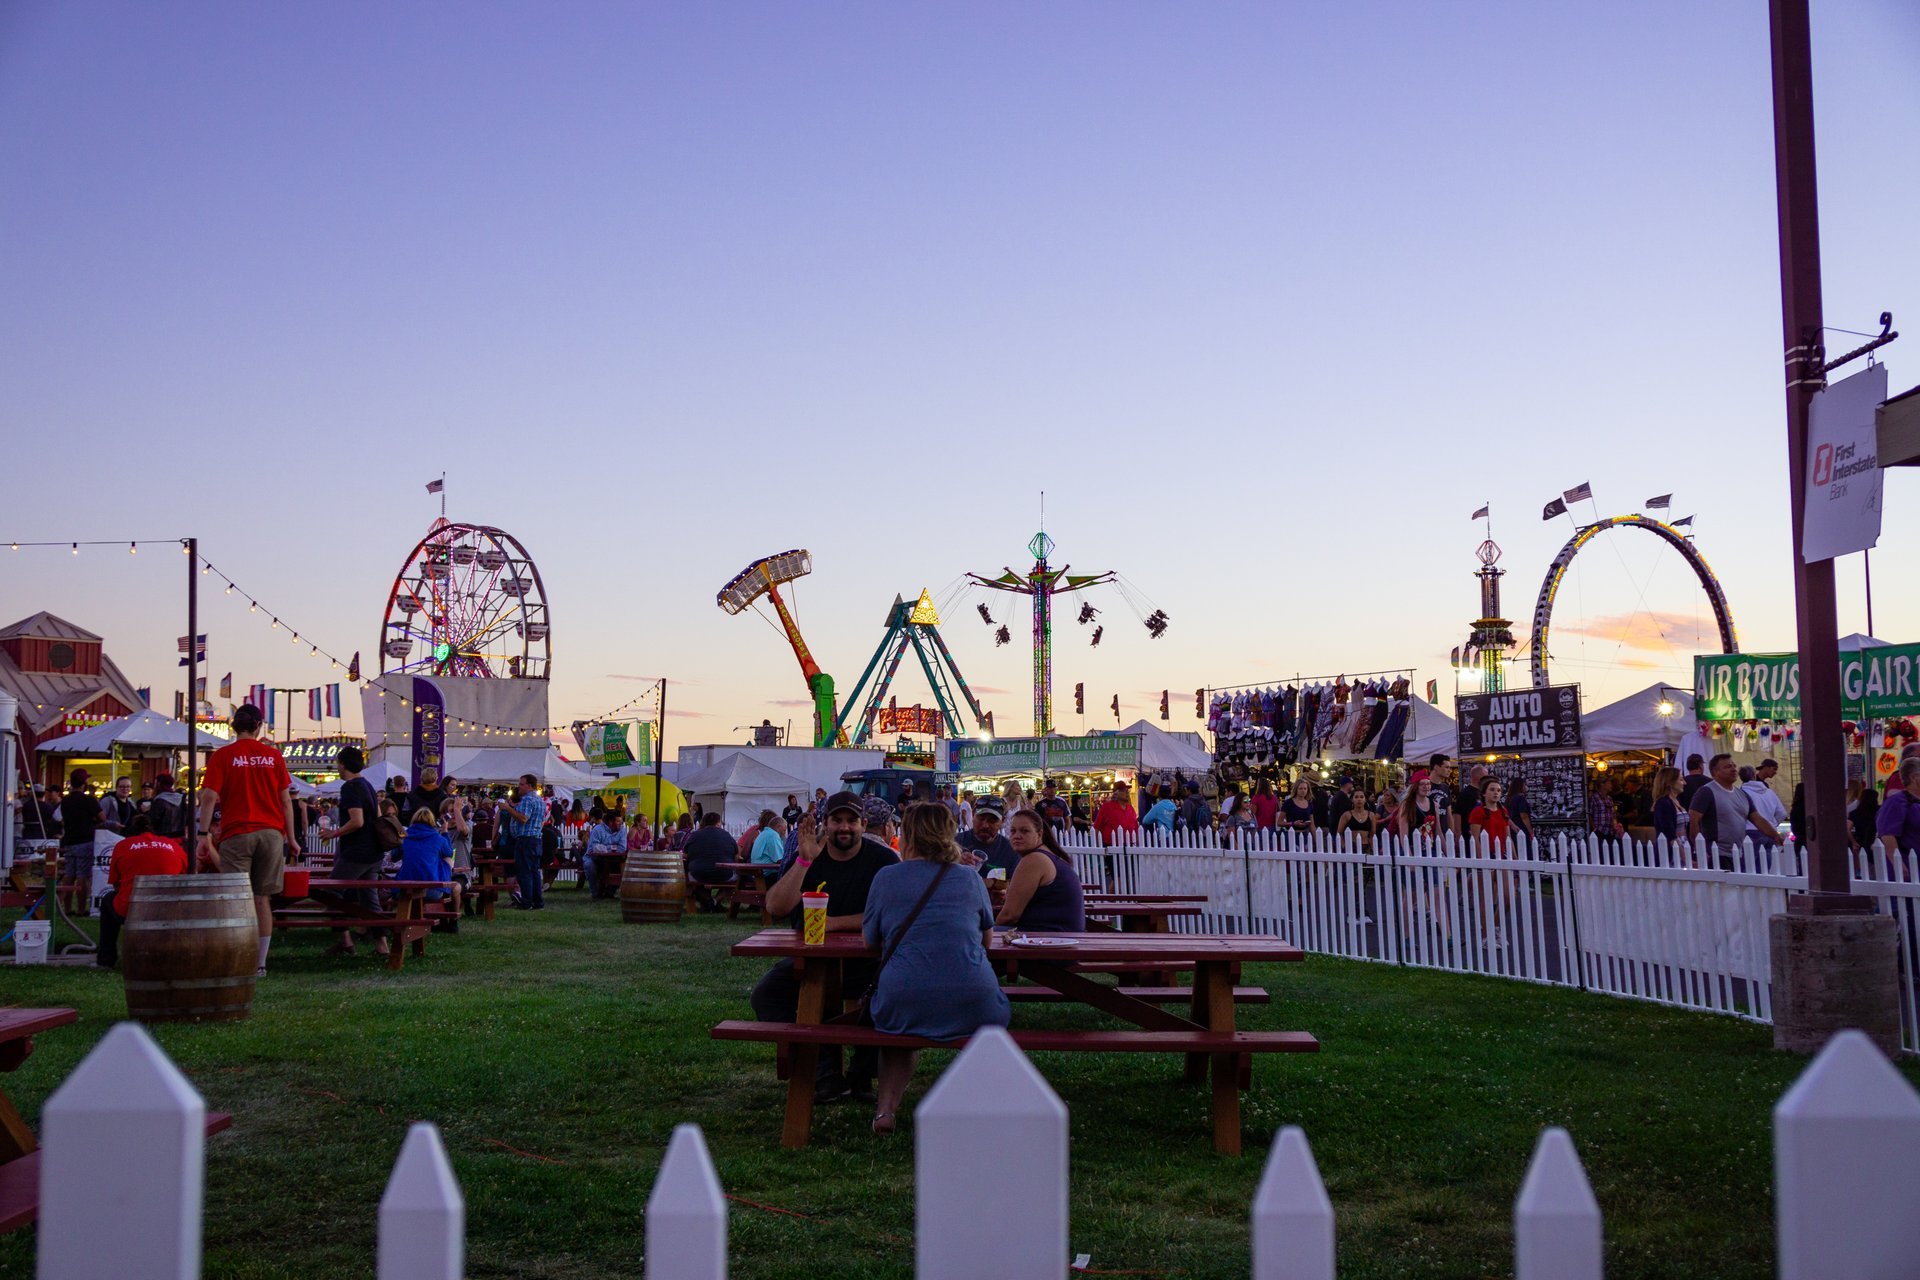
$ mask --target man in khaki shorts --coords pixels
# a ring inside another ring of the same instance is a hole
[[[248,874],[259,928],[258,975],[263,975],[273,927],[271,897],[282,890],[285,850],[294,832],[290,775],[278,748],[258,737],[264,716],[253,704],[242,704],[231,717],[236,740],[212,753],[199,797],[199,828],[202,832],[198,854],[203,865],[217,865],[221,872]],[[215,806],[219,808],[220,841],[216,850],[211,836]]]

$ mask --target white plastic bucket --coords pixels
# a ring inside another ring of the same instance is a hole
[[[37,965],[46,964],[52,928],[51,921],[21,920],[15,925],[14,934],[15,951],[14,962],[20,965]]]

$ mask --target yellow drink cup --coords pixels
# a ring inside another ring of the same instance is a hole
[[[825,940],[828,910],[829,895],[825,893],[808,892],[801,895],[803,911],[803,940],[806,945],[823,945]]]

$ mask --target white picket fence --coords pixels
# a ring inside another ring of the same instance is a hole
[[[1743,844],[1726,871],[1707,845],[1562,837],[1536,843],[1517,836],[1503,847],[1446,836],[1360,840],[1353,834],[1260,831],[1248,833],[1142,833],[1108,849],[1081,837],[1066,845],[1084,879],[1122,893],[1206,895],[1202,915],[1174,918],[1173,927],[1184,931],[1272,933],[1315,953],[1553,984],[1771,1022],[1769,921],[1807,881],[1797,845],[1758,850]],[[1877,848],[1854,855],[1855,891],[1872,897],[1900,924],[1900,1018],[1903,1049],[1920,1054],[1920,854],[1889,856]]]
[[[200,1275],[205,1144],[203,1100],[142,1028],[124,1022],[108,1032],[44,1107],[38,1280],[192,1280]],[[1070,1250],[1068,1110],[1005,1032],[990,1027],[979,1033],[928,1091],[914,1112],[916,1221],[915,1274],[918,1280],[1058,1280],[1093,1261]],[[1862,1033],[1846,1032],[1831,1041],[1774,1109],[1778,1273],[1782,1280],[1891,1280],[1920,1272],[1920,1097]],[[406,1135],[378,1211],[378,1280],[459,1280],[465,1273],[465,1203],[436,1126],[417,1122]],[[1512,1208],[1517,1280],[1599,1280],[1603,1273],[1603,1217],[1568,1132],[1550,1127],[1539,1139]],[[698,1125],[676,1127],[646,1205],[644,1270],[649,1280],[726,1280],[728,1204]],[[1278,1134],[1249,1211],[1254,1280],[1333,1280],[1336,1260],[1336,1213],[1302,1130],[1290,1126]]]

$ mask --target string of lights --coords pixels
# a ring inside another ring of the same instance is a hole
[[[545,739],[552,734],[568,730],[575,724],[606,722],[659,696],[657,686],[649,686],[645,692],[592,718],[534,727],[503,725],[451,716],[448,721],[463,730],[493,736]],[[126,547],[130,555],[138,555],[141,540],[153,545],[178,545],[182,554],[190,552],[184,538],[136,540],[111,539],[11,540],[8,545],[14,552],[26,548],[65,548],[77,555],[81,547]],[[347,670],[349,682],[361,679],[356,661],[344,661],[268,609],[264,611],[270,630],[287,630],[292,645],[307,647],[309,657],[328,660],[333,670]],[[223,596],[237,595],[247,601],[249,614],[262,614],[259,598],[202,554],[200,571],[203,576],[217,578],[224,584]],[[77,714],[80,708],[62,706],[54,708],[64,714]],[[412,707],[412,700],[396,693],[401,707]],[[35,703],[36,710],[45,711],[48,704]],[[389,696],[386,689],[377,689],[379,697]]]

